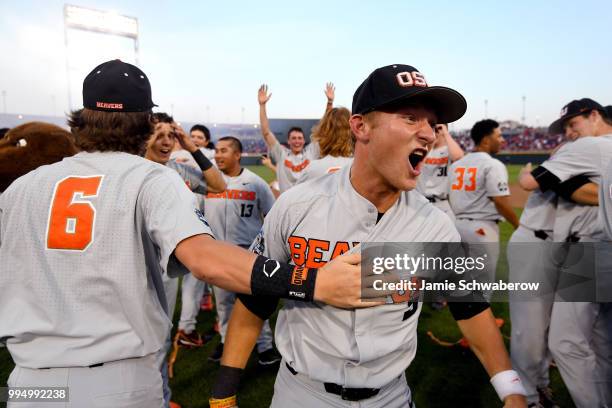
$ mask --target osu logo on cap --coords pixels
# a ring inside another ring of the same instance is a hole
[[[562,117],[566,115],[568,111],[568,107],[567,105],[563,107],[560,113],[561,118]]]
[[[398,83],[401,87],[410,87],[414,86],[425,87],[429,87],[425,79],[424,75],[417,71],[409,72],[401,72],[395,75]]]

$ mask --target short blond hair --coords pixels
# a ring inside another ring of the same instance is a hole
[[[339,107],[328,110],[314,129],[312,135],[312,140],[318,143],[320,147],[321,157],[329,155],[336,157],[352,157],[354,148],[354,139],[350,128],[349,121],[351,114],[349,110],[343,107]]]

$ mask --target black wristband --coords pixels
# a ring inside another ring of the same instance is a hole
[[[243,369],[221,365],[216,378],[212,391],[212,397],[216,399],[223,399],[237,394],[239,384]]]
[[[314,293],[317,269],[310,269],[299,266],[294,266],[287,264],[282,264],[275,260],[259,255],[254,263],[251,276],[251,291],[254,296],[269,296],[304,301],[312,301],[314,297]]]
[[[192,156],[202,171],[205,171],[212,167],[213,165],[205,156],[202,152],[202,151],[198,149],[194,152],[190,152]]]

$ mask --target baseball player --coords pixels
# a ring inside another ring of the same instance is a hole
[[[227,189],[219,194],[209,193],[206,199],[206,214],[217,239],[230,242],[247,249],[259,232],[263,223],[263,219],[274,203],[274,198],[268,185],[263,179],[251,171],[240,166],[240,160],[242,152],[242,144],[237,138],[229,136],[220,138],[217,144],[215,158],[227,184]],[[215,287],[215,300],[220,329],[221,341],[209,359],[216,362],[221,360],[228,323],[236,297],[235,293],[227,291],[221,288]],[[257,350],[259,354],[258,364],[264,366],[274,364],[281,360],[273,346],[272,332],[267,321],[257,342]]]
[[[602,181],[599,192],[599,219],[603,224],[604,235],[603,240],[608,241],[612,241],[612,163],[606,169],[605,167],[602,176]],[[605,106],[605,110],[607,118],[612,118],[612,105]]]
[[[155,361],[171,326],[161,279],[162,273],[173,275],[190,271],[200,278],[232,291],[322,301],[344,307],[372,306],[378,302],[362,302],[358,261],[359,255],[345,256],[309,274],[299,291],[290,283],[292,267],[213,239],[211,230],[195,204],[193,196],[175,171],[140,157],[151,132],[151,89],[146,75],[135,66],[116,60],[98,65],[83,81],[84,108],[71,123],[80,153],[58,163],[41,167],[13,182],[0,198],[0,286],[12,296],[0,296],[0,333],[16,365],[8,380],[9,387],[68,387],[70,407],[161,407],[163,403],[161,375]],[[8,407],[57,406],[53,403],[9,402]],[[205,171],[213,165],[197,150],[193,156]]]
[[[154,131],[147,144],[145,158],[157,163],[168,166],[176,171],[191,191],[201,196],[208,192],[208,182],[212,183],[211,188],[214,192],[223,191],[225,184],[223,178],[219,179],[220,173],[214,166],[204,171],[198,166],[197,170],[191,166],[169,159],[168,151],[172,152],[176,143],[186,152],[195,152],[198,148],[179,126],[175,123],[172,117],[164,113],[159,112],[153,114]],[[168,366],[166,362],[166,356],[172,344],[169,333],[165,343],[158,355],[158,362],[162,375],[164,391],[164,401],[166,406],[170,405],[171,392],[168,381]],[[162,279],[168,307],[168,318],[173,318],[178,288],[178,278],[163,274]],[[191,275],[186,275],[197,281],[201,282]]]
[[[511,346],[511,355],[513,366],[519,374],[527,392],[528,405],[535,407],[551,408],[556,407],[549,384],[549,372],[550,354],[548,348],[548,332],[557,281],[551,277],[558,277],[558,266],[541,255],[548,249],[547,243],[553,242],[556,209],[558,194],[577,203],[592,203],[592,191],[598,187],[589,181],[588,177],[577,176],[563,183],[554,191],[533,190],[529,196],[522,213],[519,226],[510,238],[507,252],[510,281],[517,282],[534,281],[549,285],[540,291],[537,299],[525,299],[514,292],[510,292],[509,306],[512,325]],[[527,165],[522,171],[531,171],[531,166]]]
[[[459,119],[466,111],[466,102],[460,94],[448,88],[428,86],[424,75],[411,66],[397,64],[376,69],[355,92],[350,125],[356,140],[353,166],[294,187],[279,198],[264,221],[263,230],[253,244],[253,249],[280,257],[306,267],[320,265],[359,242],[457,242],[460,238],[451,220],[414,189],[427,151],[434,142],[434,128],[437,121],[448,123]],[[286,302],[279,314],[276,327],[276,342],[284,361],[277,376],[271,407],[412,407],[412,398],[404,373],[416,354],[416,331],[421,302],[410,302],[373,308],[366,313],[323,306],[303,307],[293,302]],[[461,329],[492,378],[493,383],[506,406],[526,406],[519,377],[513,370],[487,302],[474,303],[452,303],[451,310]],[[244,365],[263,317],[274,309],[275,301],[267,311],[262,310],[262,299],[241,297],[234,310],[228,331],[227,342],[211,405],[235,402],[236,375]],[[257,311],[259,318],[252,314],[248,310]]]
[[[348,164],[352,163],[353,147],[354,143],[349,125],[350,111],[342,107],[328,109],[325,114],[317,126],[313,131],[312,140],[319,144],[321,158],[317,160],[312,161],[308,167],[304,170],[299,178],[297,183],[301,183],[336,171]]]
[[[268,148],[270,156],[277,165],[277,179],[279,183],[279,190],[281,194],[287,190],[295,184],[299,176],[311,161],[320,157],[319,148],[317,143],[311,143],[305,146],[305,136],[303,130],[298,127],[291,128],[288,133],[288,141],[289,149],[279,143],[276,137],[270,128],[266,110],[266,105],[272,94],[268,94],[268,88],[265,84],[260,86],[258,93],[259,111],[261,131],[265,142]]]
[[[475,151],[467,154],[450,166],[450,185],[449,199],[451,207],[456,217],[456,225],[463,242],[485,244],[476,249],[482,251],[487,259],[484,280],[490,282],[494,280],[497,263],[499,256],[499,225],[502,215],[515,228],[519,226],[518,218],[510,204],[507,169],[502,162],[491,156],[500,150],[504,140],[497,122],[493,120],[487,119],[476,123],[471,130],[470,134],[475,144]],[[490,300],[491,292],[486,292],[485,297]]]
[[[583,302],[566,302],[560,301],[553,304],[548,341],[550,350],[573,400],[577,407],[608,406],[612,405],[612,318],[612,310],[609,303]],[[567,137],[579,137],[575,141],[562,146],[555,155],[530,173],[521,172],[520,183],[525,188],[545,191],[558,188],[559,184],[575,176],[582,175],[588,176],[593,183],[601,184],[601,174],[607,167],[612,157],[612,122],[601,104],[587,98],[575,100],[564,106],[559,119],[551,124],[550,131],[556,133],[564,130]],[[574,242],[596,242],[604,239],[603,222],[598,221],[598,208],[593,206],[575,205],[559,197],[554,228],[555,240]],[[566,275],[572,274],[572,266],[563,264],[562,268]]]
[[[455,217],[450,207],[448,200],[449,191],[450,187],[448,174],[448,170],[452,162],[459,160],[464,156],[464,152],[457,142],[453,139],[448,130],[448,124],[439,124],[435,126],[436,140],[434,146],[425,159],[422,172],[418,179],[417,190],[423,194],[428,200],[447,214],[453,221]]]

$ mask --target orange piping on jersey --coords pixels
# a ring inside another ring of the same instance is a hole
[[[447,164],[448,162],[448,157],[437,158],[433,157],[427,157],[425,160],[424,164],[429,165],[440,165]]]
[[[296,164],[294,165],[290,160],[286,159],[284,162],[285,167],[289,168],[291,171],[296,172],[300,172],[304,170],[310,163],[311,162],[307,159],[302,162],[303,163]]]
[[[253,191],[230,189],[231,190],[226,190],[220,193],[208,193],[206,198],[215,198],[236,200],[240,200],[255,201],[256,199],[256,193],[257,192]]]

